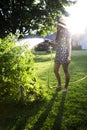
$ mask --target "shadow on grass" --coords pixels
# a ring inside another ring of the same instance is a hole
[[[7,114],[5,118],[3,119],[6,119],[2,122],[0,122],[0,130],[14,130],[12,129],[17,130],[24,130],[26,125],[29,118],[37,114],[38,112],[44,104],[44,102],[36,102],[31,105],[32,104],[27,104],[27,105],[19,103],[16,104],[15,102],[14,105],[11,101],[10,103],[5,105],[4,108],[5,109],[7,110]]]
[[[6,118],[4,122],[4,124],[2,124],[2,126],[3,130],[13,130],[11,129],[18,130],[24,130],[28,122],[29,118],[33,116],[34,117],[38,112],[39,111],[42,109],[40,108],[44,106],[44,102],[40,103],[37,102],[31,105],[27,105],[27,106],[19,104],[8,104],[10,105],[6,108],[8,109],[7,111],[8,113]],[[52,98],[48,104],[47,104],[45,111],[43,111],[43,112],[38,119],[34,125],[31,129],[32,130],[40,130],[42,127],[44,123],[48,116],[49,112],[50,112],[55,101],[57,96],[58,96],[58,91],[55,91],[55,92]],[[67,93],[63,93],[62,98],[58,112],[57,116],[54,123],[52,130],[60,130],[61,126],[62,118],[64,107],[65,100],[66,94]]]
[[[48,115],[51,110],[53,104],[55,100],[58,95],[58,91],[55,91],[55,92],[52,98],[48,104],[45,111],[43,112],[36,123],[35,123],[33,128],[31,129],[34,130],[40,130],[40,129],[45,121]]]
[[[60,103],[59,110],[58,108],[58,113],[53,126],[52,129],[53,130],[61,130],[62,118],[64,109],[64,105],[66,97],[66,93],[67,94],[65,91],[62,95],[62,99]]]

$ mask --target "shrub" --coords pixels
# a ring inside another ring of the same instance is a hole
[[[9,97],[9,96],[14,98],[19,99],[20,95],[20,85],[22,84],[23,88],[24,86],[24,90],[23,92],[25,96],[27,99],[34,100],[43,96],[43,92],[42,94],[43,89],[42,84],[37,75],[34,67],[34,63],[33,59],[34,55],[32,53],[27,47],[28,46],[16,46],[16,44],[17,38],[13,35],[9,34],[6,38],[2,39],[0,39],[0,96],[5,97]]]

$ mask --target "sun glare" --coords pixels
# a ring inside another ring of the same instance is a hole
[[[74,34],[77,33],[75,34],[80,33],[80,34],[84,33],[87,28],[87,1],[85,0],[78,0],[76,4],[74,6],[68,7],[66,9],[69,13],[70,15],[68,19],[68,25],[72,33]]]

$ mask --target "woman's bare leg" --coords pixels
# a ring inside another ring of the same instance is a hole
[[[69,84],[70,78],[70,76],[68,66],[70,64],[62,64],[63,69],[65,74],[65,88],[67,89]]]
[[[54,72],[58,82],[58,87],[61,87],[61,80],[59,72],[60,64],[58,64],[54,63]]]

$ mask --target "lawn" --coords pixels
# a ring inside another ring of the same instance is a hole
[[[87,53],[86,49],[81,51],[72,51],[72,60],[69,67],[71,76],[70,84],[69,85],[69,89],[67,93],[64,93],[60,91],[56,91],[56,88],[57,82],[53,72],[53,63],[55,51],[50,54],[45,53],[47,52],[34,52],[35,56],[35,67],[38,75],[42,82],[47,88],[47,90],[48,94],[46,99],[42,101],[37,101],[31,104],[32,103],[27,104],[23,104],[15,102],[10,101],[4,102],[0,102],[0,130],[87,130],[87,76],[86,78],[87,72]],[[61,67],[60,72],[62,80],[62,87],[64,87],[64,83],[65,79],[64,74],[62,69]]]

